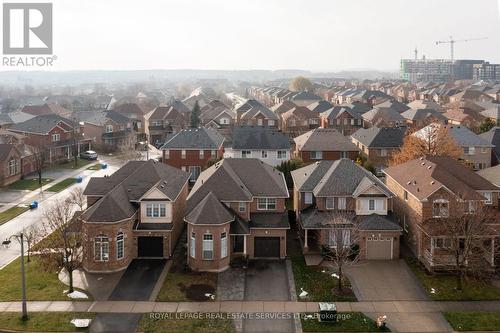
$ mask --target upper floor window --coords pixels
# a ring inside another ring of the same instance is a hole
[[[313,119],[309,119],[309,124],[311,125],[315,125],[319,124],[319,120],[315,118],[311,118]]]
[[[489,150],[485,147],[482,147],[481,149],[481,153],[487,153],[488,151]]]
[[[190,242],[190,256],[193,258],[197,257],[196,256],[196,237],[194,232],[191,233]]]
[[[338,200],[338,209],[341,210],[346,210],[346,198],[344,197],[339,197]]]
[[[11,176],[17,174],[18,172],[18,163],[16,159],[11,159],[8,164],[9,171],[9,175]]]
[[[200,150],[199,153],[199,159],[204,159],[204,150]]]
[[[325,202],[326,209],[330,210],[334,209],[334,198],[332,197],[327,197],[326,200],[326,204]]]
[[[257,120],[257,124],[258,126],[262,126],[263,124],[263,119],[262,118],[258,118]]]
[[[258,207],[257,205],[258,210],[276,210],[276,199],[274,198],[258,198]]]
[[[313,159],[322,159],[322,151],[311,151],[310,154],[310,158]]]
[[[164,151],[164,155],[165,159],[169,159],[170,155],[170,151],[167,149],[165,150]]]
[[[379,151],[379,155],[382,157],[386,157],[387,155],[387,149],[380,149]]]
[[[151,123],[152,126],[160,126],[162,125],[162,121],[160,120],[153,120]]]
[[[245,212],[246,210],[246,203],[244,202],[239,202],[238,209],[239,212]]]
[[[227,234],[228,233],[224,232],[222,233],[221,234],[221,258],[223,258],[227,257],[228,253],[227,248],[228,247],[227,242]]]
[[[182,149],[184,150],[181,150],[181,158],[184,159],[186,158],[186,150]]]
[[[311,192],[305,192],[304,195],[304,203],[307,204],[311,204],[313,203],[313,199],[312,194]]]
[[[467,155],[474,155],[475,153],[475,147],[464,147],[464,154]]]
[[[244,158],[250,158],[252,153],[250,150],[242,150],[241,153],[241,157]]]
[[[293,127],[296,126],[296,120],[294,119],[290,119],[289,124],[289,126]]]
[[[278,150],[277,153],[277,158],[280,159],[286,159],[287,155],[287,151],[285,150]]]
[[[215,150],[211,150],[211,159],[216,159],[217,151]]]
[[[113,125],[106,125],[106,133],[109,133],[113,132]]]
[[[100,235],[94,238],[94,260],[97,261],[108,261],[109,259],[109,240],[107,236],[103,235]]]
[[[440,199],[438,199],[433,201],[433,217],[441,218],[442,217],[448,217],[449,215],[449,202],[446,200]]]
[[[261,158],[268,158],[268,152],[266,150],[262,150],[261,153]]]
[[[199,166],[189,166],[190,180],[191,182],[195,182],[199,176],[201,172],[201,167]]]
[[[52,134],[52,140],[53,142],[57,142],[60,141],[60,135],[59,133],[56,133]]]
[[[341,152],[340,153],[340,157],[343,158],[348,158],[348,152],[344,151],[343,151]]]
[[[220,124],[223,125],[228,125],[230,122],[228,118],[224,117],[220,119]]]
[[[116,239],[116,243],[117,249],[116,247],[117,253],[117,259],[119,260],[124,258],[124,236],[123,232],[119,232],[117,235]]]
[[[149,217],[155,217],[153,218],[161,217],[165,217],[166,215],[166,204],[164,203],[147,203],[146,206],[146,216]]]
[[[375,210],[375,200],[373,199],[369,199],[368,204],[369,202],[369,210],[371,211]]]
[[[203,237],[203,259],[206,260],[212,260],[213,258],[213,235],[211,234],[204,234]]]
[[[490,192],[482,192],[484,193],[480,193],[486,198],[485,203],[488,204],[492,204],[492,193]]]
[[[273,120],[268,120],[268,126],[274,126],[275,125],[275,121]]]

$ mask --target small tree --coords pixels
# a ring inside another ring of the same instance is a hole
[[[194,128],[198,128],[200,124],[200,113],[201,113],[198,101],[195,101],[195,104],[191,113],[190,118],[190,127]]]
[[[43,142],[43,140],[40,140],[40,141],[30,146],[33,156],[32,154],[34,168],[38,176],[38,182],[40,189],[42,186],[42,178],[43,168],[45,167],[47,152],[47,150]]]
[[[338,278],[338,282],[337,287],[338,291],[342,291],[343,285],[344,270],[345,266],[350,265],[359,259],[359,249],[357,246],[360,236],[358,224],[359,225],[354,212],[345,211],[338,211],[340,212],[329,213],[329,240],[330,244],[323,245],[322,249],[323,257],[332,262],[337,270]]]
[[[299,158],[295,158],[288,161],[282,161],[280,165],[276,166],[277,170],[283,173],[288,188],[293,188],[293,180],[291,175],[291,171],[295,170],[303,166],[303,161]]]
[[[85,208],[86,204],[86,197],[83,193],[83,189],[79,187],[76,187],[71,191],[67,200],[68,203],[76,206],[81,213]]]
[[[489,118],[485,118],[481,123],[479,129],[481,134],[482,133],[487,132],[492,129],[495,125],[495,123]]]
[[[67,201],[57,202],[44,212],[44,228],[45,236],[51,236],[46,238],[47,247],[41,250],[46,253],[43,257],[49,260],[49,264],[57,265],[58,268],[67,270],[69,280],[69,293],[74,292],[73,281],[73,272],[82,266],[83,254],[83,235],[81,231],[81,227],[82,223],[74,213],[74,206]]]
[[[312,82],[307,78],[302,76],[298,76],[293,79],[290,84],[290,90],[295,91],[305,91],[312,92],[314,91],[314,87]]]
[[[31,254],[33,246],[39,241],[40,237],[40,230],[34,225],[32,225],[27,228],[23,230],[24,241],[26,242],[27,248],[27,262],[31,262]]]

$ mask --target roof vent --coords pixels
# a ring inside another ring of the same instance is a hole
[[[413,184],[416,185],[417,183],[416,179],[415,181],[414,179]]]
[[[407,185],[411,185],[411,181],[409,181],[408,180]]]
[[[421,157],[420,159],[422,162],[423,158],[423,157]]]
[[[430,170],[432,166],[431,167],[430,165],[426,168]]]
[[[435,184],[435,181],[432,181],[430,182],[432,186],[433,185]]]
[[[421,165],[424,166],[425,164],[425,162],[422,162]]]

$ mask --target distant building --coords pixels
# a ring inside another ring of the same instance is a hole
[[[475,78],[475,72],[481,73],[485,72],[475,68],[481,67],[488,63],[483,60],[461,60],[439,59],[401,59],[400,68],[400,78],[411,82],[426,81],[435,81],[439,82],[461,80],[470,80]],[[489,72],[491,68],[487,66]],[[478,76],[478,80],[483,78]]]

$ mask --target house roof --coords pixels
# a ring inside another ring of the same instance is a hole
[[[183,102],[177,99],[172,99],[174,100],[169,101],[168,105],[171,106],[178,111],[182,113],[190,113],[191,111]]]
[[[470,130],[466,127],[461,125],[445,125],[434,123],[427,126],[412,134],[413,135],[420,138],[428,138],[431,134],[435,132],[434,128],[439,127],[447,129],[451,137],[455,140],[456,144],[462,147],[493,147],[493,145],[481,137]]]
[[[352,138],[358,141],[367,147],[374,148],[390,148],[399,147],[402,145],[405,133],[406,133],[406,127],[390,127],[392,128],[384,127],[380,128],[376,127],[372,127],[368,128],[361,128],[351,135]]]
[[[187,222],[193,224],[212,224],[217,225],[231,222],[235,220],[235,215],[229,211],[227,207],[219,201],[215,194],[211,190],[186,216],[184,219]]]
[[[335,106],[321,113],[322,116],[330,120],[331,119],[335,119],[341,116],[342,114],[347,113],[353,118],[356,119],[361,119],[361,114],[355,111],[349,107],[347,106]]]
[[[413,109],[432,109],[437,111],[440,112],[444,111],[443,106],[442,108],[439,104],[432,100],[415,100],[407,104],[407,106]]]
[[[229,201],[233,202],[238,201],[250,201],[255,197],[279,197],[284,198],[288,197],[288,192],[283,174],[265,163],[257,159],[246,159],[231,158],[221,160],[201,173],[191,191],[188,198],[188,211],[194,208],[209,192],[213,192],[220,201]]]
[[[403,122],[404,120],[403,116],[398,112],[394,109],[385,107],[375,108],[363,114],[362,117],[364,120],[369,122],[373,124],[377,124],[387,122]]]
[[[0,161],[5,162],[12,150],[15,150],[15,145],[13,144],[0,144]]]
[[[384,216],[376,214],[372,214],[367,216],[361,217],[362,219],[359,225],[359,230],[369,230],[378,231],[387,230],[402,231],[402,229],[393,219],[393,215]]]
[[[200,127],[202,128],[194,128],[184,129],[177,133],[171,136],[165,143],[162,147],[162,149],[205,149],[216,150],[220,148],[225,140],[223,136],[216,131],[210,128]]]
[[[381,103],[375,105],[375,107],[381,108],[379,107],[386,107],[391,108],[395,110],[400,113],[401,113],[410,109],[410,107],[405,104],[398,101],[394,99],[389,99],[385,101],[384,101]]]
[[[429,118],[430,117],[434,117],[435,122],[436,121],[445,121],[447,118],[441,113],[433,109],[410,109],[406,111],[405,111],[400,115],[404,117],[404,118],[412,121],[419,120],[425,120]]]
[[[479,113],[485,117],[493,119],[500,120],[500,103],[499,105],[493,106],[485,110]]]
[[[299,151],[358,151],[357,147],[343,135],[335,129],[316,128],[293,139]]]
[[[493,184],[499,187],[500,187],[500,165],[496,165],[496,166],[477,171],[477,174],[484,178]]]
[[[284,149],[289,150],[291,147],[291,138],[286,134],[267,127],[259,126],[234,126],[232,134],[232,140],[231,147],[234,149]]]
[[[333,107],[333,105],[329,102],[324,100],[320,100],[320,101],[315,102],[307,106],[311,111],[315,111],[316,112],[321,113]]]
[[[494,127],[487,132],[478,135],[486,141],[494,146],[493,150],[499,160],[500,158],[500,127],[496,126],[498,127]]]
[[[36,116],[32,118],[21,123],[16,124],[12,125],[9,129],[14,131],[34,133],[41,134],[46,134],[60,123],[62,122],[66,124],[71,128],[74,124],[72,121],[59,115],[53,114],[42,115]]]
[[[321,97],[318,96],[310,92],[306,91],[302,91],[302,92],[295,93],[291,98],[292,101],[309,100],[321,100]]]
[[[271,112],[272,110],[275,114],[279,115],[283,113],[296,107],[297,105],[291,101],[287,100],[284,101],[271,107]]]
[[[306,107],[304,106],[297,106],[285,112],[281,115],[283,120],[284,121],[285,121],[293,116],[297,117],[299,119],[306,120],[314,118],[319,118],[319,113],[312,111]]]
[[[500,189],[459,162],[451,158],[442,156],[428,156],[412,160],[399,165],[390,167],[383,170],[383,172],[396,181],[407,191],[420,200],[424,200],[434,192],[443,187],[447,188],[456,195],[466,200],[484,200],[483,196],[476,192],[480,190],[499,191]]]
[[[66,109],[59,105],[54,103],[46,103],[42,105],[25,105],[21,110],[21,112],[31,114],[35,116],[42,115],[46,115],[55,114],[66,117],[70,115],[71,111]]]

